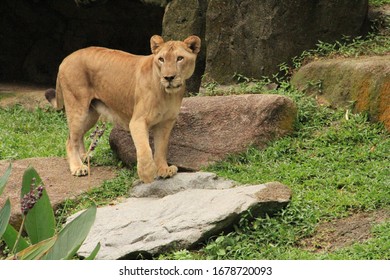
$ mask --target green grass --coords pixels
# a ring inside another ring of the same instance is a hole
[[[390,140],[387,134],[381,126],[369,124],[363,115],[355,115],[348,121],[344,120],[341,115],[336,121],[331,117],[321,125],[313,123],[319,120],[311,120],[306,124],[308,128],[302,127],[295,136],[283,139],[274,143],[264,151],[250,149],[245,153],[213,166],[209,170],[226,177],[245,183],[267,182],[277,180],[291,187],[293,191],[293,198],[291,204],[277,216],[272,218],[258,219],[252,224],[241,226],[239,230],[228,235],[223,244],[219,244],[218,251],[227,253],[220,256],[212,250],[216,243],[206,246],[204,250],[207,255],[213,255],[217,258],[239,258],[274,259],[315,257],[297,249],[298,241],[312,234],[318,222],[346,216],[358,211],[367,211],[390,206],[390,179],[389,160]],[[384,250],[380,258],[384,258],[387,254]],[[242,248],[242,243],[250,248]],[[234,242],[235,248],[228,244]],[[320,254],[317,258],[325,258]]]
[[[63,114],[39,109],[32,111],[28,111],[21,106],[14,106],[10,108],[0,109],[0,160],[9,159],[17,159],[33,157],[60,156],[65,156],[65,150],[64,145],[67,135],[67,130],[66,121]]]
[[[65,116],[62,111],[58,112],[49,108],[47,109],[38,108],[35,110],[27,110],[21,106],[17,105],[0,109],[0,160],[11,159],[18,159],[36,157],[49,157],[51,156],[66,157],[65,143],[68,135],[68,130]],[[93,156],[93,164],[98,165],[107,165],[115,163],[115,158],[108,144],[108,137],[112,126],[109,124],[107,130],[100,141],[96,152]],[[87,133],[85,138],[86,146],[88,147],[90,140]]]

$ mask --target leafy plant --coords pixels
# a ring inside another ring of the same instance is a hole
[[[78,250],[87,236],[93,224],[96,214],[96,206],[94,205],[87,209],[64,227],[57,233],[56,228],[54,213],[48,196],[41,179],[36,171],[33,167],[29,167],[25,172],[23,178],[21,196],[22,223],[18,232],[8,223],[11,215],[11,205],[8,198],[0,213],[0,236],[11,249],[9,259],[19,259],[23,260],[42,259],[49,260],[70,259],[74,258]],[[11,164],[0,179],[0,196],[3,191],[7,181],[11,173]],[[87,259],[94,259],[99,251],[100,244],[97,245],[91,254]],[[22,237],[22,232],[25,229],[29,239]]]

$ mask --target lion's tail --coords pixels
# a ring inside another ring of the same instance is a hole
[[[61,89],[57,86],[57,90],[56,90],[52,88],[46,90],[45,92],[45,96],[49,103],[51,103],[52,106],[58,110],[62,110],[64,107],[64,105],[62,93]]]

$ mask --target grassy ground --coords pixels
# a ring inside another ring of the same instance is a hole
[[[57,112],[48,107],[46,108],[38,108],[32,111],[26,109],[22,106],[18,105],[0,109],[0,160],[7,159],[17,159],[35,157],[41,157],[56,156],[65,157],[66,153],[64,144],[67,138],[68,131],[65,116],[62,111]],[[115,159],[108,144],[108,138],[111,125],[108,125],[108,132],[104,134],[99,147],[99,151],[95,156],[95,164],[104,165],[112,164]],[[86,146],[90,144],[90,139],[86,138]]]
[[[262,151],[250,147],[244,154],[231,156],[226,160],[209,167],[207,170],[242,183],[255,183],[273,181],[279,181],[291,187],[293,191],[293,199],[289,206],[274,217],[257,218],[249,223],[247,218],[242,219],[233,232],[220,235],[208,241],[201,249],[191,252],[186,250],[174,252],[159,257],[163,259],[390,259],[390,221],[375,225],[372,229],[372,238],[364,242],[355,244],[333,251],[314,251],[302,246],[302,240],[313,235],[320,224],[352,215],[359,212],[371,212],[380,209],[390,212],[390,141],[389,134],[381,124],[369,123],[367,115],[346,113],[346,110],[335,110],[317,105],[315,100],[305,96],[290,86],[287,76],[294,70],[283,64],[281,68],[286,76],[274,76],[273,80],[279,85],[278,89],[267,92],[289,96],[296,102],[299,109],[294,135],[278,140]],[[65,156],[64,142],[67,136],[66,122],[63,113],[44,109],[37,109],[31,112],[19,106],[0,110],[0,159],[16,159],[32,157]],[[334,44],[319,43],[316,50],[306,52],[292,61],[296,67],[315,57],[340,55],[345,56],[354,56],[364,54],[382,54],[388,52],[389,38],[375,35],[371,35],[365,39],[350,39]],[[63,217],[74,211],[86,207],[92,199],[100,204],[105,204],[119,196],[124,196],[135,175],[135,170],[122,169],[117,179],[107,182],[100,188],[92,191],[76,200],[68,201],[57,212],[58,216]],[[108,143],[109,130],[98,146],[93,163],[100,165],[120,165],[110,150]],[[239,85],[241,93],[257,91],[270,83],[270,79],[255,81],[240,77],[244,82]],[[208,85],[208,94],[218,94],[216,85]],[[378,4],[390,1],[370,1]]]
[[[390,204],[390,178],[389,161],[390,139],[388,134],[380,124],[369,123],[365,115],[349,115],[349,121],[345,117],[345,111],[326,108],[317,106],[314,100],[305,96],[291,88],[287,82],[276,93],[289,96],[297,102],[299,109],[296,131],[294,135],[276,141],[263,152],[251,147],[243,154],[230,157],[226,160],[208,168],[219,175],[244,183],[253,183],[273,181],[277,180],[291,187],[293,191],[293,198],[291,204],[277,216],[270,218],[259,218],[250,223],[244,218],[234,232],[221,236],[205,245],[201,250],[194,252],[182,251],[163,256],[161,258],[171,258],[256,259],[338,259],[352,259],[390,258],[389,241],[389,222],[375,227],[372,239],[362,244],[358,244],[335,252],[317,254],[300,247],[300,241],[314,233],[317,225],[322,222],[350,215],[356,212],[387,208]],[[62,113],[38,109],[32,112],[19,107],[0,110],[1,159],[43,156],[64,156],[64,143],[67,133],[66,122]],[[86,207],[92,200],[106,202],[116,197],[125,195],[130,182],[134,177],[134,170],[123,170],[118,178],[91,192],[75,201],[67,201],[64,207],[66,212]],[[94,160],[94,164],[119,164],[109,150],[106,138],[98,147]]]

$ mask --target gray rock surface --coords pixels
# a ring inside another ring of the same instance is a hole
[[[171,249],[189,249],[229,228],[238,221],[242,214],[250,211],[254,217],[275,212],[286,206],[291,198],[291,192],[289,188],[277,182],[256,185],[231,187],[236,183],[230,181],[216,178],[212,173],[197,173],[183,174],[179,173],[172,178],[145,185],[140,185],[136,188],[151,189],[150,193],[155,193],[157,188],[163,189],[169,185],[174,186],[176,182],[184,188],[180,191],[161,197],[131,197],[123,202],[116,205],[98,208],[95,222],[87,238],[79,251],[80,255],[87,256],[99,241],[102,245],[96,259],[123,259],[134,258],[141,254],[145,256],[155,255]],[[212,189],[212,185],[217,187],[220,189]],[[182,183],[188,181],[188,185]]]
[[[238,184],[234,181],[221,178],[218,178],[216,174],[208,172],[200,172],[196,173],[196,176],[192,173],[181,172],[174,176],[174,180],[169,180],[161,179],[148,184],[144,184],[139,181],[134,184],[130,192],[130,197],[159,197],[159,198],[179,192],[188,189],[223,189],[232,188]]]
[[[267,0],[263,1],[251,0],[230,1],[218,0],[173,0],[168,4],[163,23],[163,33],[168,35],[173,34],[180,34],[193,31],[200,36],[205,45],[205,52],[201,52],[198,57],[199,61],[205,60],[205,75],[206,81],[222,83],[231,83],[235,74],[239,74],[249,77],[260,78],[264,76],[270,76],[279,70],[278,65],[284,62],[289,62],[291,58],[300,54],[305,50],[313,48],[319,41],[330,42],[341,39],[343,35],[355,36],[361,35],[364,27],[367,23],[366,19],[368,6],[368,0],[343,1],[335,0],[318,0],[314,1],[304,0],[287,1]],[[199,73],[195,73],[194,80]]]
[[[182,108],[170,138],[168,153],[168,162],[186,170],[198,170],[203,166],[225,159],[227,155],[243,152],[251,145],[264,149],[268,143],[292,132],[296,116],[296,108],[294,102],[286,96],[265,94],[247,94],[242,95],[184,98]],[[129,133],[119,128],[113,128],[110,137],[110,145],[113,150],[126,165],[131,166],[136,162],[136,154],[133,142]]]

